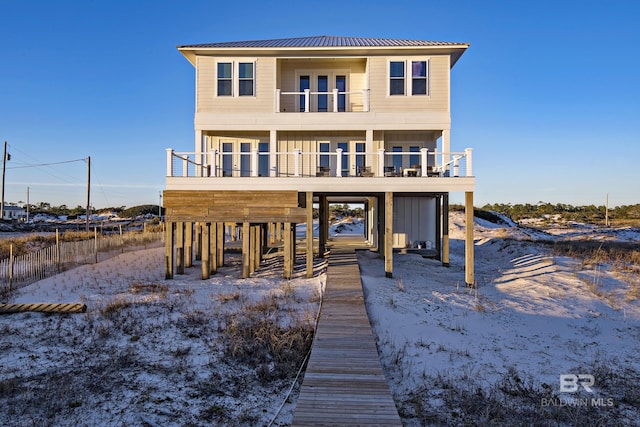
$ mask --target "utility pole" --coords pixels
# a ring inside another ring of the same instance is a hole
[[[606,197],[606,201],[605,226],[608,227],[609,227],[609,197],[607,192]]]
[[[87,158],[87,192],[86,215],[86,231],[89,232],[90,230],[90,179],[91,159],[89,155]]]
[[[10,159],[10,154],[7,153],[7,141],[4,141],[4,149],[2,167],[2,181],[1,190],[0,213],[0,219],[4,219],[5,191],[5,177],[6,161]]]
[[[26,207],[26,221],[28,224],[29,220],[29,214],[30,210],[29,201],[29,187],[27,187]]]

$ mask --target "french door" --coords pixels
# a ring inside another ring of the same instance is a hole
[[[342,112],[346,111],[346,104],[347,78],[346,73],[320,72],[299,73],[298,80],[298,91],[301,93],[308,89],[312,92],[308,104],[310,112],[334,112],[333,88],[338,89],[337,106],[337,111]],[[305,112],[307,103],[304,95],[299,95],[298,102],[297,111],[301,112]]]

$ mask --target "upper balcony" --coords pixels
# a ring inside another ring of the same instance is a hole
[[[333,90],[321,92],[313,92],[309,89],[299,92],[284,92],[280,89],[276,89],[275,98],[275,112],[332,112],[336,113],[341,112],[370,112],[370,93],[369,89],[346,92],[335,88]]]
[[[167,189],[202,189],[275,190],[365,192],[396,191],[409,192],[429,192],[474,191],[475,181],[472,171],[472,149],[468,148],[463,152],[442,153],[423,148],[418,152],[388,152],[383,149],[373,152],[345,152],[341,149],[331,152],[304,152],[300,150],[272,153],[255,150],[248,152],[220,152],[216,150],[207,153],[177,152],[167,148]]]

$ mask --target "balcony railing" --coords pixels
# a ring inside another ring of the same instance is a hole
[[[276,89],[275,98],[275,112],[369,112],[369,90],[353,91],[347,92],[336,89],[326,92],[313,92],[309,89],[299,92],[284,92],[280,89]]]
[[[223,178],[246,177],[413,177],[419,178],[440,177],[472,177],[472,149],[468,148],[463,152],[436,152],[423,148],[418,152],[387,152],[383,149],[373,152],[345,152],[341,149],[331,152],[303,152],[297,149],[292,152],[280,152],[272,153],[255,150],[248,152],[221,152],[217,150],[205,153],[185,152],[176,152],[172,149],[167,149],[167,177],[200,177]]]

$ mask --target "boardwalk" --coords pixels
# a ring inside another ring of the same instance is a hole
[[[356,241],[339,238],[333,241],[327,274],[327,281],[322,310],[310,358],[293,418],[292,426],[402,426],[401,422],[383,373],[365,307],[360,275],[355,252]]]

